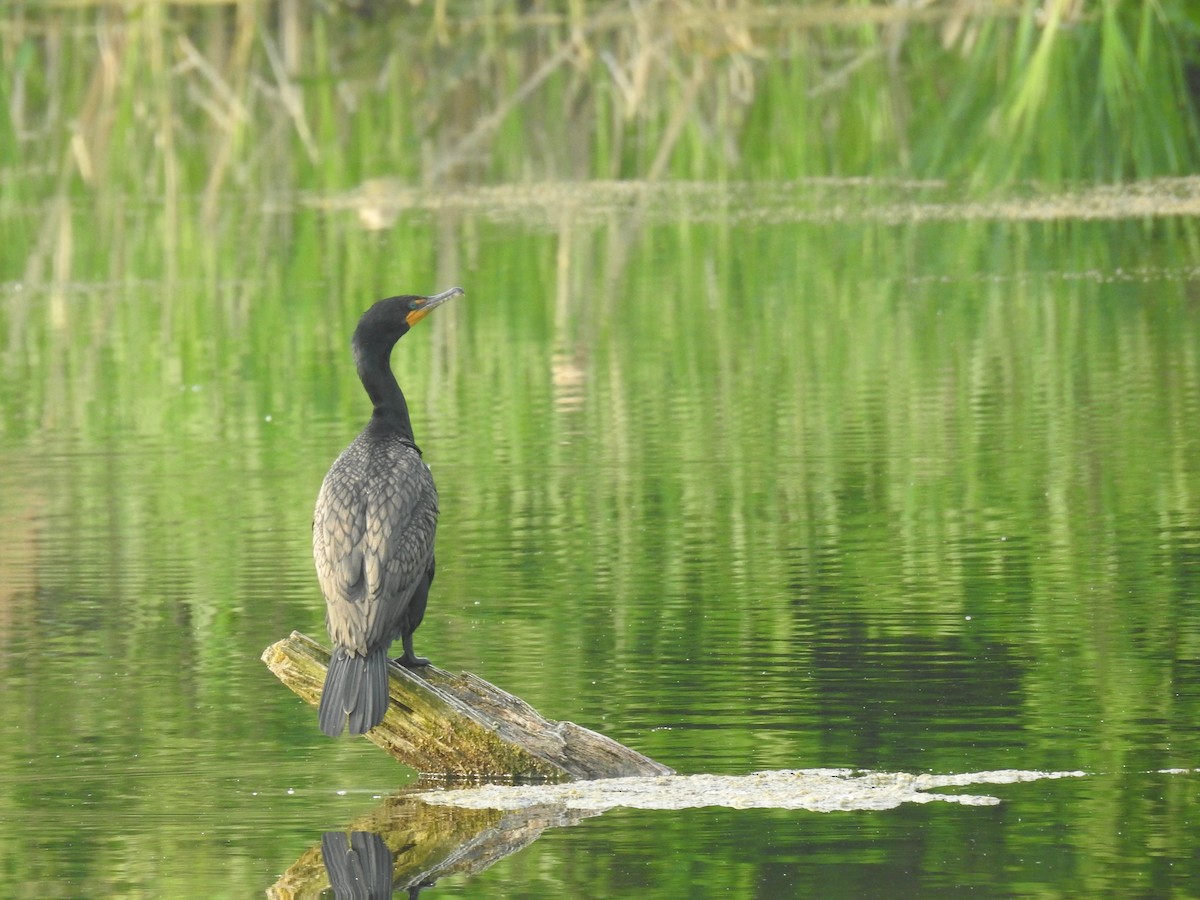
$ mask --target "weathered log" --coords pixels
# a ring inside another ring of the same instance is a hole
[[[572,723],[545,719],[524,701],[471,674],[454,675],[432,666],[412,670],[389,664],[389,708],[383,721],[364,736],[401,762],[423,774],[476,777],[505,776],[563,781],[642,775],[673,774],[673,770],[605,736]],[[327,649],[298,631],[265,649],[262,659],[283,683],[311,705],[318,703],[330,656]]]

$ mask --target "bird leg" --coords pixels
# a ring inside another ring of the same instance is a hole
[[[404,650],[404,655],[394,660],[398,664],[408,668],[422,667],[430,665],[430,659],[416,656],[414,652],[412,634],[402,634],[402,639]]]

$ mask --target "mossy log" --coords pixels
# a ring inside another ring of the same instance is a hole
[[[547,720],[524,701],[471,674],[454,675],[432,666],[412,670],[389,664],[389,708],[382,723],[363,735],[402,763],[426,775],[478,777],[515,777],[564,781],[642,775],[674,774],[671,769],[605,736],[572,723]],[[329,650],[297,631],[264,650],[262,660],[283,683],[308,703],[318,704],[330,656]]]

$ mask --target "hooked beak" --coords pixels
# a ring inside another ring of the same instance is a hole
[[[415,308],[406,315],[407,324],[412,327],[423,318],[434,308],[451,299],[466,294],[461,287],[453,287],[443,292],[432,296],[417,298]]]

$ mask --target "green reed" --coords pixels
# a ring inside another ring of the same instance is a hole
[[[1002,7],[982,17],[950,4],[917,15],[875,6],[814,7],[665,3],[569,8],[423,6],[369,18],[294,3],[273,11],[253,4],[16,4],[0,22],[0,96],[10,114],[0,121],[0,268],[24,283],[27,307],[6,324],[11,347],[44,310],[61,322],[65,286],[74,280],[159,278],[221,284],[222,302],[186,311],[173,308],[186,291],[168,291],[150,314],[167,342],[180,338],[182,322],[218,335],[244,322],[250,294],[323,268],[325,278],[353,278],[355,261],[301,250],[340,242],[345,222],[320,222],[309,235],[293,235],[286,213],[299,203],[328,200],[380,176],[437,194],[462,185],[604,178],[730,180],[788,179],[816,175],[936,177],[986,186],[1021,180],[1114,179],[1191,171],[1197,121],[1183,82],[1186,23],[1180,6],[1147,4],[1134,11],[1110,2],[1082,19],[1058,2],[1039,20],[1040,4]],[[229,285],[230,276],[253,275],[254,287]],[[247,216],[245,206],[282,214]],[[351,283],[330,292],[348,298]]]
[[[1064,2],[1001,5],[982,16],[948,2],[920,15],[853,4],[821,10],[742,3],[717,7],[673,1],[628,7],[612,4],[560,16],[493,5],[401,9],[369,19],[295,4],[272,11],[252,4],[16,5],[0,23],[6,105],[3,164],[40,197],[49,182],[160,196],[168,226],[184,194],[201,192],[207,225],[240,189],[346,189],[367,176],[387,174],[418,182],[528,180],[560,177],[699,178],[867,174],[969,178],[991,185],[1017,179],[1058,180],[1142,177],[1186,171],[1195,160],[1196,115],[1184,81],[1186,35],[1195,31],[1180,4],[1101,4],[1086,16]]]

